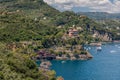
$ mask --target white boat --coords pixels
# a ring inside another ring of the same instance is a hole
[[[65,63],[65,61],[60,62],[63,63]]]
[[[98,48],[97,46],[97,51],[101,51],[102,49],[102,47],[100,45]]]

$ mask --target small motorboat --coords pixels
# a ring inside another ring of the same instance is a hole
[[[97,51],[101,51],[102,49],[101,45],[100,47],[99,45],[97,48]]]
[[[60,62],[63,63],[65,63],[65,61]]]

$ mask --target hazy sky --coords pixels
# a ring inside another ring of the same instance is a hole
[[[120,0],[43,0],[46,2],[50,5],[56,8],[57,9],[62,10],[60,11],[68,10],[72,10],[76,12],[101,12],[116,13],[120,13]]]

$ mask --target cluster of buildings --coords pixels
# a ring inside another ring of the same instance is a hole
[[[79,35],[79,31],[83,29],[80,27],[70,27],[67,32],[67,35],[72,38],[74,37],[78,37]]]
[[[78,36],[78,30],[74,28],[70,28],[67,33],[68,33],[68,35],[69,37],[73,37]]]

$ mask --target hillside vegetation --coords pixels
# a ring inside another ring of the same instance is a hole
[[[76,14],[81,15],[85,15],[92,19],[98,23],[102,25],[100,26],[105,30],[106,29],[112,33],[113,34],[112,38],[114,39],[112,40],[120,40],[120,34],[119,36],[120,32],[120,13],[113,13],[99,12],[80,12]]]
[[[104,24],[98,23],[95,21],[91,19],[86,16],[80,16],[76,14],[73,12],[67,11],[63,12],[59,12],[59,11],[46,4],[43,0],[0,0],[0,51],[0,80],[56,80],[55,72],[53,71],[48,71],[44,73],[44,72],[38,69],[38,67],[33,59],[36,55],[35,51],[37,51],[43,49],[50,49],[54,47],[54,46],[58,47],[67,46],[73,47],[76,45],[83,45],[87,43],[96,42],[102,41],[102,38],[97,37],[93,38],[92,35],[93,37],[94,32],[98,32],[98,34],[104,36],[107,32],[109,37],[114,39],[118,39],[117,33],[116,30],[110,30],[104,27],[103,28]],[[76,28],[81,28],[81,30],[79,30],[78,36],[74,38],[72,38],[68,37],[67,33],[70,27],[74,27],[73,26]],[[108,26],[111,25],[110,23]],[[52,51],[51,51],[51,52],[55,53]]]

